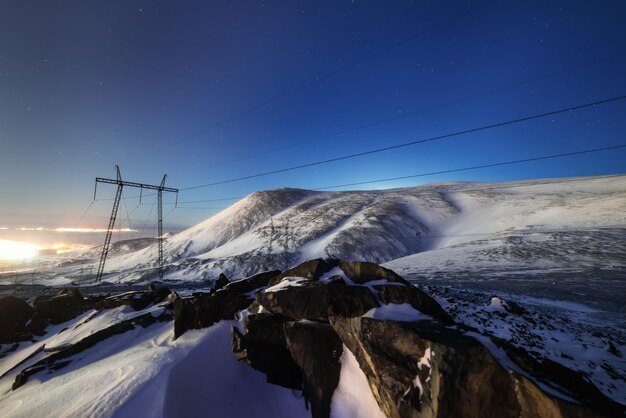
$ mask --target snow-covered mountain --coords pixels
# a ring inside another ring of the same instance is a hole
[[[207,220],[167,239],[164,249],[168,280],[190,280],[216,277],[221,271],[230,276],[246,276],[262,270],[287,267],[311,258],[328,257],[384,263],[394,261],[388,266],[408,275],[466,270],[470,262],[473,270],[515,268],[520,270],[558,268],[624,268],[626,264],[625,232],[626,218],[626,177],[608,176],[499,183],[448,183],[389,190],[322,192],[294,189],[278,189],[253,193]],[[140,272],[152,270],[156,263],[156,247],[151,246],[141,250],[112,258],[109,265],[122,273],[122,281],[136,281],[147,276]]]

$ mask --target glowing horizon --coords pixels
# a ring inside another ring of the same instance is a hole
[[[27,259],[37,256],[42,248],[40,246],[24,242],[4,240],[0,239],[0,259],[11,261]]]
[[[88,233],[92,233],[107,232],[109,228],[86,228],[64,227],[51,228],[39,227],[8,227],[2,226],[0,230],[7,231],[36,231],[59,232],[69,232]],[[110,230],[113,232],[135,232],[139,231],[138,229],[126,228],[115,228]]]

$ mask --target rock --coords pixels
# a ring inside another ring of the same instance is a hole
[[[550,393],[541,390],[539,385],[547,386],[528,370],[538,371],[542,366],[528,367],[531,363],[530,357],[526,355],[526,368],[519,367],[511,358],[495,358],[485,346],[458,328],[447,327],[436,321],[422,321],[407,323],[360,318],[331,317],[331,324],[343,342],[354,355],[368,380],[374,396],[385,414],[390,417],[482,417],[486,416],[511,417],[579,417],[616,416],[624,411],[618,404],[606,398],[600,403],[579,405],[564,399],[569,398],[586,401],[587,397],[577,392],[564,392],[553,388]],[[598,390],[578,376],[577,381],[588,390]],[[500,361],[510,362],[510,368],[503,367]],[[496,353],[504,353],[494,345]]]
[[[224,287],[230,283],[229,279],[228,278],[224,273],[220,273],[219,277],[218,278],[215,282],[214,289],[216,291],[223,288]]]
[[[292,389],[302,390],[302,375],[300,369],[293,359],[287,347],[283,326],[282,318],[268,314],[251,314],[242,321],[242,329],[233,326],[233,340],[232,347],[237,359],[244,361],[253,368],[264,373],[267,377],[267,382]]]
[[[73,288],[71,289],[63,289],[53,296],[38,296],[34,301],[33,306],[37,314],[42,318],[44,318],[53,324],[58,324],[74,318],[81,313],[92,307],[88,300],[86,300],[78,289]]]
[[[344,317],[354,317],[361,316],[372,309],[381,306],[372,292],[368,288],[360,286],[341,286],[339,282],[331,282],[328,287],[328,291],[330,295],[330,306],[328,311],[329,315],[340,315]]]
[[[267,286],[269,280],[280,272],[270,271],[253,276],[247,279],[232,282],[214,293],[196,295],[189,298],[177,298],[174,302],[174,329],[175,339],[189,329],[198,329],[210,326],[219,321],[227,319],[233,319],[237,312],[247,307],[254,299],[253,292],[257,289]]]
[[[26,327],[28,322],[34,314],[34,309],[26,302],[19,298],[10,296],[0,298],[0,343],[6,343],[26,340],[32,338]]]
[[[327,284],[319,282],[311,282],[305,286],[296,286],[288,287],[282,290],[273,292],[261,292],[256,295],[256,302],[272,313],[285,316],[295,320],[305,319],[322,321],[327,320],[329,302]]]
[[[276,270],[261,273],[245,279],[235,281],[231,281],[223,290],[231,294],[241,294],[248,293],[261,288],[268,286],[271,279],[280,274],[280,271]]]
[[[253,299],[242,295],[234,295],[224,292],[216,292],[218,293],[192,298],[180,298],[174,301],[174,338],[177,338],[189,329],[199,329],[208,327],[224,319],[233,319],[237,312],[247,307]]]
[[[374,263],[366,262],[347,262],[343,261],[338,264],[340,268],[349,279],[358,284],[365,284],[372,281],[385,280],[394,283],[401,283],[405,285],[410,285],[407,281],[392,271]]]
[[[386,304],[392,303],[397,304],[402,304],[407,303],[424,314],[429,315],[447,324],[452,324],[454,321],[446,311],[432,298],[413,285],[407,282],[405,286],[395,285],[376,285],[372,286],[378,291],[378,296],[381,301]]]
[[[608,352],[617,357],[622,357],[622,354],[620,350],[618,350],[618,349],[613,342],[609,340],[608,342],[607,340],[607,346],[608,344],[607,350]]]
[[[306,398],[310,400],[313,418],[325,418],[330,416],[330,409],[332,397],[339,381],[341,366],[340,360],[342,352],[342,342],[329,324],[310,322],[290,322],[285,325],[285,332],[288,348],[293,358],[302,371],[303,383],[303,388]]]
[[[339,265],[339,261],[332,259],[316,259],[307,261],[274,277],[269,283],[269,286],[273,286],[279,283],[284,277],[300,277],[305,278],[308,280],[317,280],[323,275]]]
[[[528,313],[527,310],[517,303],[512,301],[506,301],[503,305],[504,309],[508,312],[512,314],[520,316],[524,315]]]
[[[161,303],[169,296],[171,292],[169,288],[165,287],[157,287],[152,284],[148,291],[133,291],[107,297],[96,302],[94,307],[98,310],[107,309],[113,309],[120,306],[131,306],[136,311],[142,310],[153,304]]]
[[[272,313],[283,315],[294,320],[302,320],[302,319],[328,322],[329,312],[339,313],[345,316],[359,316],[379,305],[375,297],[368,288],[359,286],[348,286],[341,278],[337,277],[329,282],[309,281],[300,286],[292,286],[276,291],[257,293],[256,302]]]

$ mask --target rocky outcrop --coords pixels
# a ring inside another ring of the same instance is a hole
[[[342,341],[330,325],[321,323],[307,322],[288,322],[284,328],[288,348],[294,360],[302,371],[303,383],[303,389],[311,405],[312,418],[321,418],[330,416],[332,396],[339,382],[341,365],[340,360],[342,352]]]
[[[239,328],[233,328],[233,351],[238,359],[244,361],[253,368],[264,373],[270,383],[293,389],[302,390],[302,373],[288,349],[283,327],[287,319],[283,317],[266,313],[260,313],[243,317]]]
[[[198,329],[210,326],[221,320],[228,319],[233,319],[237,312],[247,307],[254,299],[256,290],[267,286],[270,279],[280,272],[274,271],[259,274],[247,279],[232,282],[212,294],[200,294],[187,298],[177,298],[174,302],[174,338],[177,338],[189,329]]]
[[[620,406],[603,397],[598,390],[579,375],[570,371],[569,381],[551,378],[557,374],[546,373],[542,366],[526,355],[510,358],[503,347],[486,336],[475,335],[458,327],[451,328],[435,321],[402,322],[357,318],[332,317],[332,324],[342,341],[354,354],[369,382],[375,397],[384,413],[390,417],[447,417],[451,416],[482,417],[489,415],[504,417],[581,417],[610,416],[620,412]],[[592,398],[594,406],[582,404]]]
[[[267,375],[268,382],[301,389],[310,405],[313,417],[329,417],[332,397],[340,378],[340,359],[344,345],[354,355],[383,413],[390,417],[485,417],[578,417],[619,416],[625,409],[601,394],[584,376],[555,363],[537,361],[525,352],[460,324],[454,324],[451,318],[435,300],[391,271],[370,263],[350,263],[333,260],[312,260],[268,280],[269,287],[257,293],[254,302],[239,314],[240,319],[233,329],[233,350],[238,358]]]

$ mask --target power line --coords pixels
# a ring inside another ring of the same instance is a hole
[[[535,157],[517,160],[486,164],[468,167],[437,171],[397,177],[350,183],[315,188],[311,190],[323,190],[337,188],[384,182],[421,177],[465,171],[489,168],[501,166],[525,163],[529,162],[560,158],[618,149],[626,148],[626,144],[615,145],[615,146],[591,149],[551,155]]]
[[[121,165],[127,165],[159,153],[171,148],[216,128],[220,127],[257,110],[294,94],[318,83],[359,65],[364,62],[383,54],[391,50],[407,43],[441,27],[445,26],[457,20],[467,16],[490,4],[494,0],[489,0],[480,5],[465,11],[450,18],[385,47],[377,50],[337,69],[326,73],[297,87],[286,91],[241,112],[235,114],[223,120],[169,144],[159,149],[145,154]]]
[[[537,181],[529,180],[517,180],[529,182],[525,184],[512,184],[499,186],[495,186],[471,188],[465,188],[449,190],[442,190],[446,193],[461,193],[492,190],[526,187],[531,187],[537,185],[558,184],[597,180],[599,178],[603,179],[621,177],[626,177],[626,173],[614,174],[594,177],[555,179]],[[557,155],[549,156],[537,157],[533,159],[521,160],[500,163],[496,163],[483,166],[470,167],[439,172],[418,174],[418,175],[399,177],[395,179],[401,179],[439,174],[441,173],[483,168],[499,165],[512,164],[551,158],[565,157],[566,156],[601,151],[605,149],[597,149],[595,150],[588,150]],[[341,185],[328,186],[315,188],[308,190],[323,190],[327,189],[372,183],[394,180],[394,179],[382,179]],[[617,148],[626,148],[626,144],[618,146],[606,148],[606,150]],[[228,207],[218,208],[199,208],[187,208],[190,209],[225,209]]]
[[[521,164],[536,161],[551,159],[563,158],[577,155],[581,155],[611,150],[626,148],[626,144],[620,144],[614,146],[582,150],[565,153],[546,155],[523,159],[492,163],[460,168],[415,174],[411,175],[349,183],[347,183],[313,188],[309,190],[323,190],[368,184],[378,183],[405,179],[423,177],[442,174],[446,174],[464,171],[475,170],[508,165]],[[517,187],[526,187],[530,184],[512,185],[467,189],[445,190],[450,193],[476,191]],[[579,179],[561,180],[557,179],[548,181],[538,182],[532,184],[546,184],[567,182],[582,181],[587,179]],[[214,209],[225,209],[226,207],[184,207],[181,209],[203,209],[207,210]],[[626,176],[626,174],[616,174],[614,175],[603,176],[602,178]],[[208,201],[222,200],[220,199],[209,199]],[[246,198],[243,196],[238,199]]]
[[[377,126],[403,118],[416,115],[424,112],[442,108],[474,99],[541,80],[594,65],[623,56],[626,52],[623,51],[618,53],[595,60],[538,76],[532,78],[519,81],[504,86],[496,87],[477,93],[436,105],[422,108],[412,111],[368,123],[354,127],[335,132],[321,137],[298,142],[258,153],[226,161],[216,164],[212,164],[212,168],[247,160],[254,158],[316,142],[343,135],[367,128]],[[206,167],[202,167],[172,174],[175,176],[203,170]]]
[[[626,173],[619,173],[621,174],[616,174],[593,177],[589,177],[568,179],[557,179],[541,181],[532,181],[532,183],[526,184],[517,184],[501,186],[495,186],[478,188],[470,189],[464,189],[446,190],[445,193],[450,193],[469,192],[491,190],[504,189],[524,187],[528,187],[536,185],[557,184],[563,183],[567,183],[596,180],[600,178],[604,179],[609,178],[622,177],[626,177]]]
[[[510,120],[454,132],[424,139],[420,139],[400,144],[342,156],[314,162],[271,171],[215,182],[214,182],[179,189],[182,191],[192,190],[261,177],[295,170],[315,166],[359,157],[402,148],[419,144],[441,140],[467,134],[519,123],[573,111],[626,99],[626,95],[623,95],[584,104],[565,108]]]

